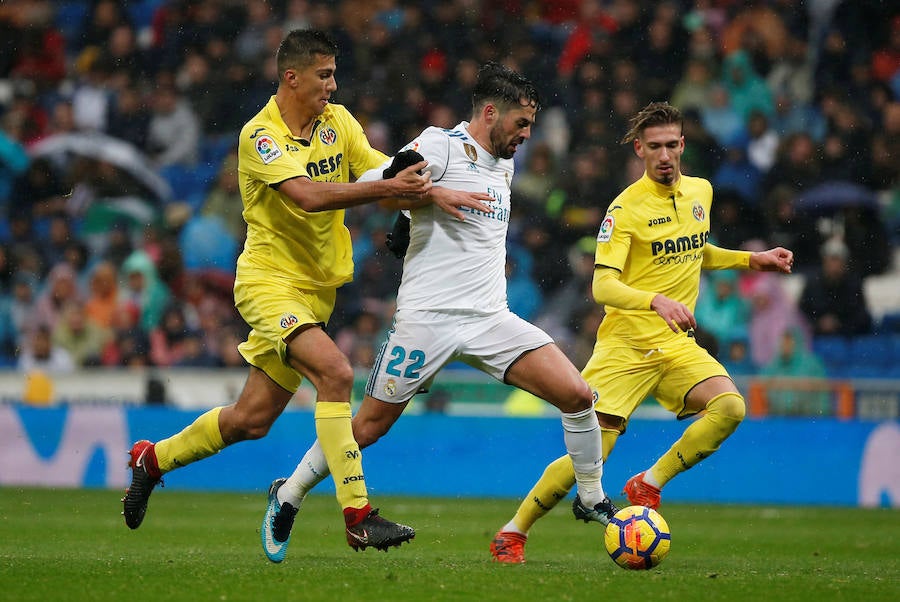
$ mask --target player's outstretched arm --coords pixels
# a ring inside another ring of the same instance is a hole
[[[766,251],[751,253],[749,261],[749,267],[754,270],[761,271],[775,271],[785,273],[791,273],[793,262],[793,254],[790,250],[780,247],[776,247]]]
[[[428,164],[421,154],[411,149],[397,153],[389,163],[366,172],[357,180],[361,183],[405,177],[411,172],[421,176]],[[430,202],[424,194],[419,196],[402,198],[398,197],[383,199],[379,203],[383,208],[395,210],[411,209],[423,206]],[[429,179],[432,174],[428,173]]]
[[[304,177],[297,177],[284,181],[278,186],[278,190],[293,201],[306,212],[314,212],[346,208],[377,201],[394,198],[411,200],[424,199],[432,189],[431,174],[427,172],[422,175],[416,173],[427,164],[423,162],[402,170],[394,177],[387,180],[361,181],[354,183],[316,182]]]
[[[485,193],[465,192],[434,186],[429,194],[414,198],[406,197],[382,200],[381,205],[389,209],[413,209],[432,203],[437,206],[443,211],[461,220],[465,220],[465,212],[460,209],[466,208],[491,214],[494,210],[483,202],[493,200],[490,196]],[[388,180],[398,178],[412,170],[419,174],[428,164],[418,152],[411,150],[406,150],[397,154],[386,168],[381,171],[381,179]],[[360,177],[360,182],[371,181],[377,177],[378,168],[368,171]]]
[[[429,194],[416,198],[396,198],[383,200],[380,204],[384,208],[397,210],[414,209],[432,203],[446,213],[465,222],[465,213],[461,208],[467,208],[485,213],[493,213],[494,209],[484,203],[493,199],[487,193],[460,191],[437,186],[433,186]]]

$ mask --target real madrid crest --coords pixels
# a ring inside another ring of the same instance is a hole
[[[467,143],[463,143],[464,150],[468,158],[473,162],[477,162],[477,152],[474,146]]]

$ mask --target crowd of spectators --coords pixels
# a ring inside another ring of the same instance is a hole
[[[862,279],[888,271],[900,236],[900,7],[875,0],[661,0],[480,0],[417,2],[401,0],[60,0],[6,0],[0,9],[0,364],[63,370],[81,366],[241,366],[236,347],[247,331],[232,305],[233,262],[244,237],[235,148],[238,129],[275,93],[275,49],[286,31],[309,26],[329,31],[339,43],[336,102],[347,105],[364,126],[372,144],[390,155],[427,125],[450,127],[469,116],[470,93],[480,63],[503,61],[539,83],[544,102],[531,140],[518,152],[508,269],[511,308],[547,329],[580,366],[589,355],[602,311],[589,300],[594,240],[609,201],[640,174],[641,164],[620,141],[629,116],[650,100],[668,99],[685,112],[683,172],[711,179],[715,192],[712,238],[724,247],[752,249],[781,244],[796,251],[795,269],[808,279],[797,304],[773,275],[721,274],[707,278],[696,313],[728,366],[738,374],[814,365],[814,361],[787,361],[786,351],[808,350],[815,335],[870,335],[879,325],[867,314]],[[368,205],[347,211],[356,259],[356,279],[342,291],[329,329],[357,368],[369,367],[389,321],[402,264],[382,244],[394,217]]]

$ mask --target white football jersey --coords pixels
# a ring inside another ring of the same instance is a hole
[[[410,245],[405,257],[403,273],[397,301],[397,309],[453,310],[460,309],[490,312],[507,309],[505,268],[506,258],[506,241],[510,211],[510,184],[514,170],[514,160],[495,158],[467,133],[468,122],[462,122],[452,129],[429,127],[403,149],[416,149],[427,161],[435,185],[462,191],[488,193],[494,200],[485,203],[495,209],[492,214],[461,208],[466,214],[465,222],[458,220],[431,204],[410,211],[411,221]]]

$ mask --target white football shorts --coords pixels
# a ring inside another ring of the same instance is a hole
[[[552,338],[539,328],[507,310],[488,314],[476,313],[466,310],[450,311],[402,310],[395,314],[393,327],[376,359],[366,387],[366,394],[385,402],[401,403],[410,400],[416,393],[428,391],[436,375],[444,366],[453,361],[460,361],[480,370],[502,382],[509,367],[524,354],[553,342]]]

